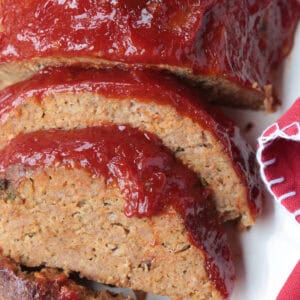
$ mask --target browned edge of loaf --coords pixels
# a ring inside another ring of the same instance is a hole
[[[35,268],[35,270],[25,269],[8,257],[0,256],[0,300],[57,300],[58,297],[63,297],[64,300],[121,300],[126,298],[121,294],[115,294],[104,290],[96,292],[76,282],[68,277],[68,275],[57,269],[51,268]]]

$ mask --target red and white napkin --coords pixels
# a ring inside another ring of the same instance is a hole
[[[258,144],[257,158],[260,165],[261,175],[269,190],[276,200],[281,204],[291,213],[291,217],[294,217],[299,224],[300,222],[300,97],[287,112],[275,123],[266,129],[258,140]],[[300,259],[298,263],[292,272],[278,296],[276,300],[300,300]]]

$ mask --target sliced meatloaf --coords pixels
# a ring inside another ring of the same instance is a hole
[[[207,92],[208,98],[222,103],[243,107],[271,109],[276,99],[275,93],[272,89],[274,68],[291,49],[295,27],[299,18],[300,9],[298,0],[230,0],[185,1],[177,0],[150,1],[146,0],[100,1],[89,0],[65,1],[31,0],[30,2],[18,0],[1,0],[0,5],[0,70],[2,87],[13,81],[23,79],[37,70],[46,65],[74,64],[78,63],[99,66],[105,64],[122,64],[165,69],[199,83]]]
[[[21,135],[10,141],[0,152],[0,167],[1,185],[0,208],[1,212],[0,227],[0,246],[5,254],[27,266],[35,266],[44,265],[78,272],[86,278],[114,285],[147,291],[176,298],[214,299],[226,298],[231,293],[234,273],[230,252],[225,235],[219,227],[215,209],[210,200],[210,191],[202,186],[198,177],[173,156],[171,152],[162,145],[161,141],[150,133],[124,126],[111,125],[73,130],[69,131],[57,130],[40,131]]]
[[[46,268],[39,271],[22,271],[21,267],[14,261],[6,257],[0,257],[0,299],[3,300],[114,300],[126,299],[121,295],[112,294],[106,291],[96,292],[90,290],[83,286],[76,284],[73,280],[69,279],[67,275],[56,269]]]
[[[196,172],[205,184],[209,186],[213,191],[212,197],[223,220],[230,220],[240,218],[242,226],[246,227],[252,225],[260,208],[261,193],[259,184],[258,171],[253,152],[240,136],[239,129],[229,120],[221,114],[202,103],[200,98],[196,91],[187,87],[171,76],[153,72],[134,70],[129,71],[117,68],[101,70],[92,70],[73,68],[61,69],[46,69],[27,81],[19,83],[0,92],[0,148],[4,146],[9,140],[19,134],[44,129],[58,128],[67,129],[82,128],[106,123],[125,124],[154,133],[163,141],[164,145],[171,149],[182,162]]]

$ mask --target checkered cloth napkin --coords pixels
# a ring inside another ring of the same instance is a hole
[[[287,112],[279,120],[264,131],[262,135],[258,140],[258,144],[257,158],[259,162],[262,177],[269,190],[276,200],[280,203],[291,213],[291,217],[294,217],[299,224],[300,222],[300,97]],[[287,280],[276,300],[300,300],[300,260]]]

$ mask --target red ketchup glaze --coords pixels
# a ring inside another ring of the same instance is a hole
[[[159,72],[143,70],[125,70],[118,68],[111,68],[99,70],[87,69],[81,69],[74,67],[64,68],[46,69],[33,77],[29,80],[18,83],[10,87],[0,91],[0,122],[4,120],[8,115],[9,111],[25,102],[27,97],[36,96],[38,101],[43,101],[43,96],[51,93],[68,92],[91,92],[100,94],[106,97],[120,100],[125,99],[136,99],[137,101],[154,102],[164,105],[170,105],[176,109],[179,114],[190,117],[193,121],[198,123],[203,127],[207,129],[224,145],[224,152],[230,157],[233,167],[244,184],[248,189],[248,202],[251,211],[254,217],[261,209],[261,197],[260,182],[254,154],[249,147],[240,136],[239,130],[232,121],[227,118],[221,113],[202,101],[197,90],[185,85],[173,77]]]
[[[230,79],[250,89],[255,82],[262,86],[270,82],[270,73],[272,66],[277,64],[288,52],[293,40],[293,35],[300,11],[298,0],[233,0],[229,2],[225,0],[191,0],[187,1],[175,0],[116,0],[112,1],[76,0],[71,1],[45,0],[1,0],[0,5],[0,62],[16,61],[38,57],[81,57],[100,58],[132,64],[163,64],[192,69],[194,74],[214,75]]]
[[[206,269],[215,286],[224,297],[228,296],[233,287],[234,271],[229,248],[227,244],[225,235],[218,225],[216,212],[209,198],[210,190],[202,187],[196,174],[191,171],[175,158],[169,150],[163,146],[160,140],[152,134],[128,127],[116,125],[112,126],[94,127],[69,131],[54,130],[42,131],[21,135],[10,141],[0,153],[0,175],[11,165],[20,165],[25,168],[33,169],[57,166],[68,168],[82,168],[97,176],[104,176],[108,185],[117,183],[126,200],[124,211],[128,217],[140,217],[151,216],[166,212],[167,208],[171,206],[180,214],[187,229],[192,243],[204,251],[206,256]]]

